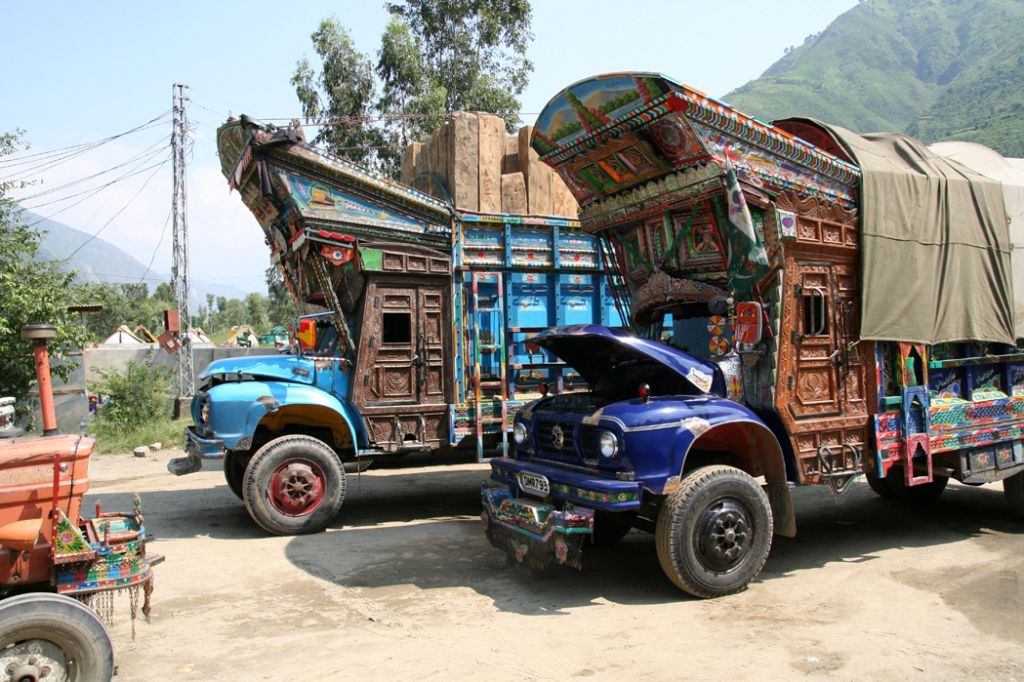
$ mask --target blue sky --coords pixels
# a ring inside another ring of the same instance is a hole
[[[297,116],[300,112],[289,79],[300,56],[314,57],[309,37],[323,17],[334,15],[349,29],[358,48],[375,56],[380,35],[388,18],[380,2],[263,2],[84,2],[32,3],[8,1],[3,4],[5,30],[0,52],[5,69],[0,131],[23,129],[34,153],[98,139],[132,128],[170,109],[172,82],[190,84],[190,116],[197,124],[194,154],[189,169],[189,216],[193,280],[229,284],[244,291],[263,290],[263,272],[269,261],[258,225],[220,176],[212,133],[229,112],[265,118]],[[528,54],[536,67],[522,99],[523,120],[531,125],[544,104],[567,84],[595,74],[631,70],[659,71],[717,97],[756,77],[792,47],[857,4],[855,0],[794,0],[773,4],[744,0],[717,3],[589,0],[534,1],[533,42]],[[171,174],[168,162],[141,191],[148,171],[59,214],[54,219],[92,234],[138,193],[138,197],[100,234],[146,264],[155,253],[155,271],[170,272],[170,229],[157,249],[171,203]],[[33,191],[58,186],[115,165],[155,144],[157,150],[170,130],[169,123],[123,138],[47,171]],[[67,204],[58,203],[36,210],[47,217]],[[156,150],[156,163],[165,156]]]

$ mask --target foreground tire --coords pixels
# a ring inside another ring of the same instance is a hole
[[[1018,518],[1024,520],[1024,471],[1003,480],[1004,493],[1012,513]]]
[[[656,528],[656,547],[660,564],[667,577],[679,588],[697,597],[712,598],[742,591],[761,571],[769,553],[773,531],[773,521],[768,497],[754,479],[744,472],[731,466],[715,465],[696,469],[685,477],[677,490],[665,499],[658,516]]]
[[[249,460],[249,455],[231,451],[224,456],[224,471],[225,479],[230,490],[239,498],[243,498],[243,487],[245,471]]]
[[[608,547],[616,544],[627,534],[632,527],[636,516],[635,512],[609,512],[601,510],[595,510],[594,529],[591,539],[592,546],[596,548]]]
[[[79,682],[109,681],[114,674],[113,651],[108,631],[94,612],[79,602],[71,598],[49,593],[23,594],[0,602],[0,673],[13,680],[64,679]]]
[[[902,467],[894,467],[890,469],[889,475],[883,480],[892,498],[903,502],[922,503],[931,502],[937,499],[944,491],[948,483],[948,477],[934,475],[933,482],[910,487],[906,486]]]
[[[268,532],[279,535],[307,534],[320,531],[335,517],[342,505],[345,493],[345,474],[340,461],[332,448],[318,439],[303,435],[289,435],[270,441],[254,454],[246,469],[243,483],[242,496],[247,510],[255,522]]]

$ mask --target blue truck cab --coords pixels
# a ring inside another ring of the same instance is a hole
[[[679,523],[692,524],[699,529],[687,547],[667,546],[662,561],[686,562],[705,567],[702,584],[691,587],[709,595],[740,579],[748,581],[757,575],[767,556],[773,529],[773,508],[768,496],[753,476],[784,477],[783,449],[771,428],[755,412],[725,396],[732,364],[699,359],[668,345],[597,325],[580,325],[549,329],[530,340],[578,371],[586,389],[544,397],[517,414],[513,430],[515,449],[512,457],[491,459],[492,479],[482,486],[483,522],[491,544],[509,553],[510,560],[537,568],[558,564],[580,567],[584,544],[609,545],[619,540],[634,526],[654,529]],[[677,506],[662,512],[665,496],[687,491]],[[703,497],[724,493],[715,504],[697,509]],[[792,512],[782,503],[775,512],[787,517]]]

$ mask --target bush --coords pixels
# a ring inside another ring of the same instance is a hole
[[[170,383],[172,374],[170,370],[130,360],[125,369],[97,370],[102,380],[90,386],[90,391],[101,396],[102,403],[98,409],[96,419],[100,428],[104,430],[128,431],[156,421],[165,420],[170,417],[171,407]]]

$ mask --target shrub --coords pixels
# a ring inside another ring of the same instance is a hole
[[[171,370],[133,361],[129,361],[124,369],[98,370],[101,380],[90,385],[90,391],[100,396],[103,401],[97,412],[98,427],[122,431],[131,430],[158,420],[166,419],[170,416],[171,400],[170,390]]]

